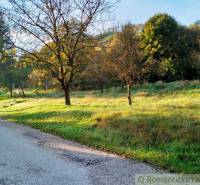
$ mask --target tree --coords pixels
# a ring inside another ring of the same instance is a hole
[[[199,41],[200,35],[200,29],[198,29],[198,26],[187,27],[185,26],[179,26],[178,32],[178,36],[176,40],[176,48],[174,49],[177,54],[176,59],[174,62],[175,76],[177,80],[182,80],[187,79],[189,80],[194,79],[197,73],[197,69],[198,70],[195,65],[195,59],[197,62],[195,55],[197,56],[197,53],[199,53],[200,45]]]
[[[23,34],[23,38],[21,44],[16,44],[19,43],[20,37],[16,38],[19,40],[14,44],[19,50],[31,55],[36,65],[42,68],[47,68],[50,72],[58,81],[65,95],[65,105],[71,105],[70,96],[70,89],[76,70],[81,62],[78,58],[80,51],[88,47],[95,47],[90,43],[91,38],[88,34],[88,32],[95,23],[97,21],[106,13],[107,13],[112,6],[109,2],[109,0],[36,0],[9,0],[11,9],[7,9],[6,15],[9,21],[12,25],[16,33]],[[40,47],[46,48],[42,50],[43,54],[37,52]],[[30,44],[28,48],[21,45],[22,43]],[[45,60],[48,54],[51,60]],[[27,41],[24,41],[25,37]]]
[[[146,23],[141,33],[141,46],[144,52],[147,62],[149,62],[152,66],[153,75],[156,77],[153,77],[157,80],[163,77],[163,78],[172,77],[174,74],[174,62],[177,58],[177,43],[178,35],[177,35],[179,27],[178,24],[174,18],[167,14],[156,14],[156,15],[149,19]]]
[[[95,48],[91,50],[90,50],[88,54],[88,60],[90,61],[82,73],[80,79],[85,81],[87,82],[86,84],[91,86],[91,87],[100,89],[102,94],[104,91],[104,87],[107,82],[111,79],[108,72],[105,64],[106,56],[106,52],[105,48]]]
[[[0,9],[0,60],[1,62],[6,58],[7,54],[7,50],[10,50],[11,49],[10,34],[9,29],[5,22],[4,17],[4,15],[2,11]]]
[[[26,64],[28,63],[24,62],[26,61],[25,56],[20,58],[19,59],[19,60],[15,62],[15,70],[14,68],[16,75],[15,84],[19,89],[20,87],[23,97],[27,97],[26,96],[24,89],[26,86],[27,88],[29,76],[30,75],[32,71],[32,67]]]
[[[17,75],[14,65],[15,61],[12,57],[6,57],[6,60],[2,63],[0,63],[0,79],[1,85],[5,87],[9,90],[10,94],[11,99],[13,96],[13,90],[14,86],[17,81],[16,79]]]
[[[198,18],[197,22],[196,20],[194,24],[198,26],[200,25],[200,20]]]
[[[11,46],[10,38],[10,34],[9,29],[5,22],[4,18],[3,14],[4,15],[2,11],[0,11],[0,85],[7,87],[9,89],[11,98],[12,98],[13,93],[13,85],[16,79],[16,74],[14,70],[13,69],[13,65],[14,61],[13,54],[14,53]]]
[[[189,43],[189,50],[190,58],[189,62],[191,67],[186,70],[186,74],[188,79],[199,79],[200,77],[200,62],[199,58],[200,52],[200,25],[193,25],[195,26],[190,26],[188,29],[188,38],[187,36]]]
[[[134,25],[128,24],[122,27],[122,31],[117,33],[112,42],[109,49],[109,62],[107,63],[109,67],[110,71],[112,71],[118,78],[118,79],[127,84],[128,92],[128,101],[129,105],[132,105],[131,90],[132,85],[137,83],[140,82],[141,78],[143,77],[145,66],[143,61],[142,60],[142,54],[140,50],[139,43],[139,39],[138,32],[137,28]]]

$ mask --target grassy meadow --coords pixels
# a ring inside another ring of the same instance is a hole
[[[79,92],[72,93],[72,106],[66,108],[64,104],[64,99],[61,94],[52,91],[47,94],[43,92],[33,93],[29,93],[28,98],[20,98],[10,99],[2,94],[0,98],[0,117],[4,119],[27,125],[46,132],[58,135],[66,139],[74,140],[90,146],[122,155],[133,159],[137,159],[151,164],[178,172],[189,173],[200,173],[200,81],[195,81],[191,82],[187,81],[185,82],[161,83],[133,86],[133,107],[128,106],[126,95],[126,89],[118,88],[113,88],[106,90],[103,95],[99,91]]]

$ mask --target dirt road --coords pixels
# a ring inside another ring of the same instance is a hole
[[[0,121],[0,185],[114,185],[134,185],[134,175],[140,173],[158,173],[158,171],[145,164],[125,159],[121,157],[92,149],[74,142],[64,140],[54,136],[26,127],[4,121]]]

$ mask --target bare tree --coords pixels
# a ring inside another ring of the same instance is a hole
[[[70,89],[76,70],[81,62],[80,51],[88,47],[93,47],[93,43],[91,41],[91,36],[87,33],[92,30],[91,27],[107,14],[113,5],[107,0],[25,0],[9,0],[11,8],[6,8],[6,14],[11,26],[12,26],[13,34],[16,39],[15,46],[20,51],[24,53],[28,53],[32,58],[36,65],[48,69],[53,76],[58,80],[65,95],[65,105],[71,105],[70,96]]]
[[[142,61],[142,54],[140,50],[139,43],[138,29],[133,25],[129,24],[128,24],[124,26],[123,26],[121,31],[120,31],[116,34],[112,40],[111,46],[109,50],[109,59],[107,63],[108,67],[110,70],[118,79],[127,84],[128,96],[127,94],[129,106],[130,105],[132,105],[131,90],[132,85],[138,83],[142,77],[144,73],[144,64]]]

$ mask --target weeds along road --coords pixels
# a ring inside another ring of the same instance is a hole
[[[128,160],[115,155],[91,149],[85,146],[58,138],[58,137],[43,133],[28,127],[18,125],[4,121],[0,121],[0,185],[105,185],[103,184],[110,185],[134,185],[134,177],[136,173],[157,173],[159,172],[148,165]]]

